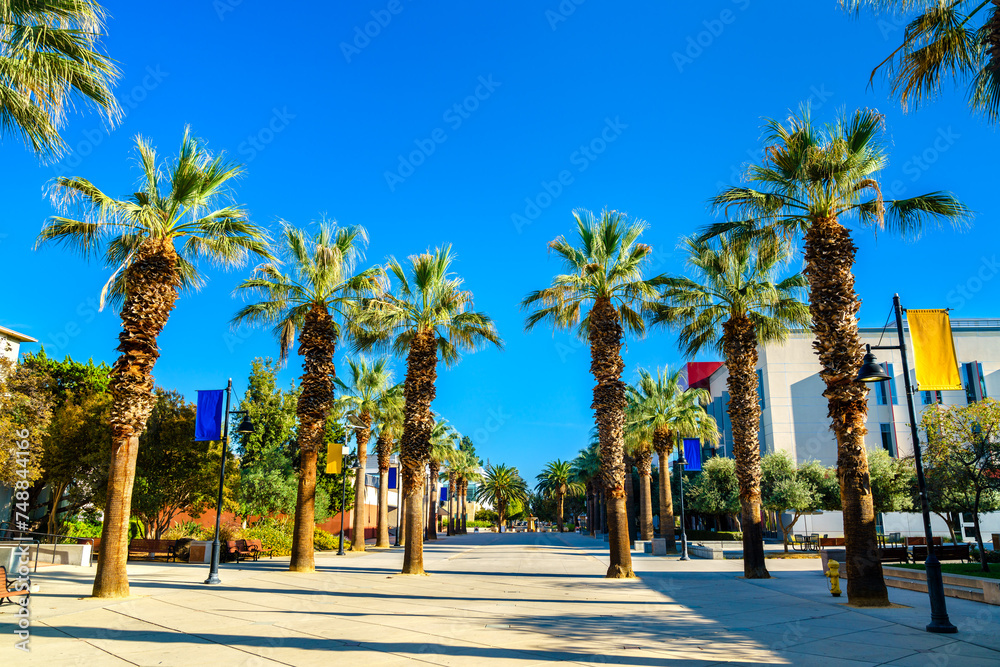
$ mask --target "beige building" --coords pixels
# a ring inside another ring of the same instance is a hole
[[[759,349],[758,376],[758,393],[762,406],[760,444],[762,452],[786,451],[799,463],[815,460],[828,467],[837,464],[837,446],[827,413],[827,400],[822,394],[825,386],[819,375],[819,361],[812,347],[814,337],[811,332],[795,332],[782,344]],[[921,412],[930,404],[961,405],[987,397],[1000,397],[1000,320],[952,320],[953,334],[964,390],[933,392],[917,391],[915,405],[919,421]],[[894,456],[912,456],[913,452],[899,350],[877,350],[877,358],[893,380],[873,385],[869,395],[866,443],[869,449],[884,448]],[[723,435],[718,455],[731,456],[732,433],[726,410],[728,399],[726,367],[722,365],[698,384],[710,390],[714,400],[708,409],[716,417]],[[879,518],[884,531],[922,535],[920,513],[887,513]],[[821,515],[807,517],[808,531],[835,535],[842,534],[842,520],[839,512],[826,512]],[[888,330],[861,328],[861,344],[896,346],[898,342],[894,324]],[[982,528],[987,540],[990,532],[1000,532],[1000,513],[982,516]],[[947,527],[941,519],[932,514],[934,534],[948,535]],[[911,371],[911,382],[915,385],[912,352],[908,359]],[[972,518],[964,516],[963,527],[971,530]],[[807,532],[801,519],[795,532]]]
[[[1,326],[0,327],[0,357],[7,359],[12,363],[17,363],[19,356],[19,348],[21,343],[34,343],[38,341],[31,337]]]

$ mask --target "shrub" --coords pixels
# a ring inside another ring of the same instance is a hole
[[[76,520],[64,522],[62,526],[66,536],[73,537],[100,538],[103,525],[99,522],[93,522]]]
[[[193,521],[190,520],[183,523],[175,523],[166,530],[163,534],[163,539],[174,540],[185,538],[190,538],[193,540],[203,540],[214,539],[214,529],[210,530]]]
[[[491,527],[496,524],[487,520],[474,520],[472,521],[467,521],[466,526],[468,528],[473,528],[477,527],[482,528],[487,528]]]
[[[484,509],[481,509],[475,512],[474,522],[467,522],[467,525],[472,525],[477,522],[480,523],[486,523],[487,526],[496,524],[499,520],[499,516],[496,511]]]
[[[314,550],[323,551],[339,550],[339,536],[335,536],[317,527],[314,532]],[[349,546],[349,541],[345,540],[345,548]]]
[[[994,550],[986,550],[986,559],[987,563],[1000,563],[1000,551]],[[978,548],[972,548],[970,551],[970,557],[973,562],[981,562],[981,560]]]
[[[689,540],[724,541],[742,541],[743,536],[741,532],[729,531],[688,530],[687,530],[686,535]],[[679,539],[679,535],[676,537]]]
[[[261,520],[251,527],[244,531],[243,538],[248,539],[255,539],[260,540],[264,549],[273,549],[275,556],[282,556],[291,554],[293,524],[286,518],[277,519],[268,517]]]

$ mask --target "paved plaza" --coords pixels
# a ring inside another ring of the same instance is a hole
[[[636,555],[637,580],[604,580],[607,557],[604,543],[577,534],[480,534],[443,539],[424,547],[428,577],[400,576],[401,549],[342,557],[319,553],[316,574],[286,573],[287,558],[223,566],[221,586],[205,586],[206,565],[136,562],[129,565],[133,598],[108,602],[87,598],[94,569],[61,567],[38,573],[39,593],[32,597],[31,653],[14,650],[13,607],[0,609],[0,664],[96,667],[106,665],[209,665],[213,667],[288,665],[541,665],[549,663],[692,666],[714,664],[972,666],[1000,666],[1000,608],[949,598],[951,619],[961,630],[956,636],[931,635],[921,630],[928,617],[926,594],[890,589],[890,598],[902,608],[855,611],[829,595],[817,560],[769,560],[773,580],[743,581],[740,561],[679,560]]]

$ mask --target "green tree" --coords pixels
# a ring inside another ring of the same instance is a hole
[[[279,263],[266,263],[256,267],[252,276],[237,288],[236,292],[256,300],[240,309],[233,319],[233,324],[271,325],[278,340],[281,362],[287,359],[297,331],[299,335],[298,353],[303,357],[303,372],[296,408],[298,421],[297,445],[300,452],[292,550],[289,571],[312,573],[315,569],[313,545],[316,515],[317,462],[324,440],[325,425],[332,409],[335,372],[333,357],[342,330],[337,315],[342,319],[359,298],[379,288],[383,273],[378,267],[355,272],[367,242],[367,232],[360,226],[338,227],[323,223],[313,235],[285,223],[282,231],[283,241],[282,250],[290,270],[284,274]]]
[[[608,504],[610,562],[607,574],[608,578],[630,578],[635,576],[631,562],[626,505],[626,475],[624,442],[626,387],[620,378],[625,365],[620,354],[626,331],[641,336],[646,330],[641,312],[656,296],[656,281],[642,278],[653,248],[638,241],[648,225],[616,211],[603,211],[598,219],[589,211],[574,211],[577,227],[574,242],[560,236],[548,246],[564,263],[567,273],[555,276],[550,287],[529,293],[522,301],[522,308],[532,311],[526,319],[525,329],[529,330],[545,320],[558,329],[575,329],[579,335],[588,339],[591,353],[591,371],[596,382],[592,401],[600,442],[602,481]]]
[[[409,257],[407,268],[393,257],[387,261],[387,270],[396,282],[394,292],[381,295],[368,301],[356,319],[358,348],[388,347],[398,356],[406,356],[405,400],[405,419],[400,445],[405,508],[405,549],[402,574],[423,574],[423,532],[422,499],[424,487],[424,471],[428,460],[433,419],[431,405],[436,393],[438,354],[447,367],[457,364],[463,351],[473,351],[489,343],[502,350],[503,343],[491,318],[484,313],[473,311],[473,293],[462,289],[462,281],[449,270],[454,259],[450,245]]]
[[[727,219],[706,229],[705,237],[733,232],[739,238],[755,237],[762,233],[788,238],[804,236],[805,275],[809,283],[812,326],[834,433],[838,444],[838,461],[846,543],[847,592],[850,603],[859,607],[890,605],[880,563],[868,556],[878,547],[865,444],[868,385],[855,380],[864,352],[858,329],[857,313],[860,307],[852,271],[857,249],[844,223],[855,217],[863,228],[916,235],[925,223],[948,221],[956,224],[969,214],[965,206],[949,193],[936,192],[896,201],[883,200],[877,177],[889,160],[882,139],[883,117],[872,110],[858,110],[821,129],[814,127],[807,110],[783,123],[767,120],[763,163],[750,166],[746,176],[747,186],[728,187],[712,200]]]
[[[98,46],[103,34],[106,15],[104,9],[92,0],[9,0],[0,4],[0,59],[3,75],[0,79],[0,126],[4,131],[18,134],[37,153],[47,156],[59,156],[66,148],[60,132],[75,101],[94,107],[111,125],[119,120],[122,112],[111,91],[120,76],[119,70]]]
[[[445,419],[439,418],[435,420],[431,434],[428,458],[429,480],[429,498],[427,524],[424,537],[429,540],[437,540],[437,511],[439,494],[438,485],[441,467],[460,453],[459,445],[461,441],[461,435]]]
[[[48,387],[51,380],[47,373],[35,367],[15,364],[0,356],[0,437],[11,446],[0,447],[0,483],[14,490],[14,500],[11,504],[9,521],[11,526],[20,530],[27,530],[30,517],[38,505],[38,495],[42,488],[38,481],[42,475],[42,462],[41,449],[51,422],[53,406],[53,399]]]
[[[736,472],[736,461],[726,457],[713,457],[703,463],[703,469],[685,489],[687,496],[686,501],[692,511],[716,517],[730,516],[737,520],[741,510],[739,482]]]
[[[583,487],[574,477],[572,464],[568,461],[557,459],[548,463],[540,474],[536,476],[537,483],[536,491],[547,497],[554,498],[556,502],[556,520],[559,533],[564,531],[564,518],[565,502],[567,495],[575,495],[583,492]]]
[[[587,529],[592,536],[596,534],[600,516],[599,503],[599,488],[600,460],[599,443],[595,442],[583,449],[571,463],[571,475],[574,482],[584,487],[586,499],[587,523]]]
[[[487,464],[482,484],[479,489],[479,497],[487,501],[494,507],[498,514],[499,521],[498,525],[502,528],[504,524],[518,508],[523,509],[528,503],[530,495],[525,481],[521,476],[517,468],[501,464],[494,466]]]
[[[813,513],[821,509],[831,509],[824,504],[831,499],[831,495],[823,490],[829,488],[829,482],[825,481],[828,474],[833,486],[833,493],[837,494],[835,473],[830,475],[824,467],[814,461],[798,467],[786,451],[768,453],[761,461],[761,489],[762,507],[778,515],[780,528],[783,534],[784,551],[788,553],[789,537],[799,519],[804,515]],[[791,520],[786,523],[780,516],[786,512],[791,513]]]
[[[374,425],[378,433],[376,440],[376,450],[379,472],[379,501],[376,543],[375,548],[389,548],[389,519],[388,508],[389,482],[388,475],[390,468],[392,454],[398,451],[397,441],[402,431],[404,408],[403,385],[398,383],[384,391],[377,400]],[[397,469],[397,499],[403,498],[399,487],[399,477]],[[402,512],[402,507],[397,506],[397,512]]]
[[[1000,4],[987,0],[954,0],[947,2],[936,0],[840,0],[841,6],[855,14],[866,8],[893,19],[908,19],[901,44],[872,71],[870,82],[881,69],[888,77],[893,95],[899,99],[904,110],[915,109],[939,95],[947,78],[968,84],[968,104],[973,111],[982,113],[990,123],[996,124],[1000,110]]]
[[[245,210],[225,201],[229,187],[244,169],[213,155],[186,128],[176,160],[161,164],[154,148],[140,136],[135,141],[143,178],[129,199],[116,200],[83,177],[58,177],[53,198],[66,213],[81,212],[77,218],[57,215],[46,221],[36,244],[61,243],[89,257],[103,245],[105,263],[115,270],[103,289],[101,301],[121,305],[120,355],[111,369],[110,388],[113,399],[111,411],[112,449],[101,548],[93,590],[94,597],[126,597],[129,593],[126,567],[130,510],[139,438],[155,403],[152,371],[159,354],[157,339],[164,328],[181,290],[196,290],[204,281],[196,264],[202,259],[226,267],[243,265],[251,254],[269,256],[266,233],[248,220]]]

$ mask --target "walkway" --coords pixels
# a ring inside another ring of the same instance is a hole
[[[87,599],[93,569],[64,567],[38,574],[42,592],[33,597],[31,655],[15,651],[11,606],[0,609],[0,664],[96,667],[107,665],[324,665],[362,666],[397,665],[541,665],[550,663],[694,666],[720,663],[853,666],[877,664],[964,667],[1000,664],[1000,608],[948,599],[952,620],[962,628],[958,636],[931,635],[919,629],[927,620],[926,595],[891,589],[893,601],[911,607],[872,611],[851,610],[828,594],[816,560],[770,560],[775,579],[751,582],[740,579],[740,562],[634,558],[640,580],[605,580],[604,544],[575,534],[483,534],[444,539],[426,546],[427,577],[399,576],[400,550],[352,556],[318,555],[315,575],[286,573],[287,559],[223,566],[221,587],[204,586],[205,565],[130,562],[133,598],[112,602]]]

